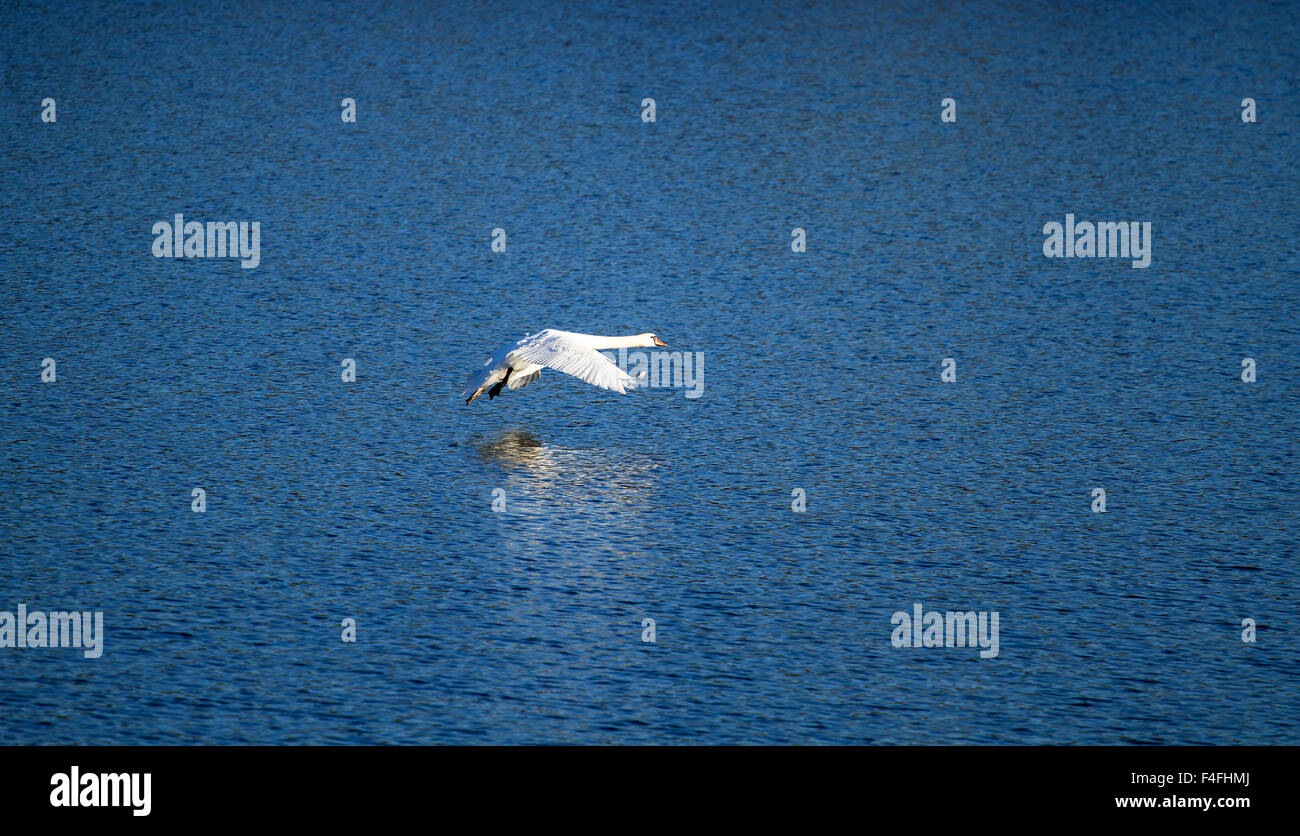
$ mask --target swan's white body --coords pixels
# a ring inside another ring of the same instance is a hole
[[[519,389],[536,379],[544,367],[564,372],[593,385],[623,394],[639,385],[638,381],[606,358],[600,351],[621,348],[666,346],[653,332],[624,337],[607,337],[547,329],[504,346],[489,357],[482,368],[470,377],[462,394],[467,404],[490,388],[489,399],[495,398],[503,385],[512,391]]]

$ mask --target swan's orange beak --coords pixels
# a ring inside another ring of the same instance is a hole
[[[667,347],[666,343],[656,336],[653,339],[656,346],[663,347]]]

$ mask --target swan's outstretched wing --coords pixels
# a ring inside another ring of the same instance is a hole
[[[522,372],[518,371],[512,373],[505,386],[510,390],[515,391],[522,388],[537,379],[540,375],[541,370],[539,368],[529,371]]]
[[[546,367],[572,375],[590,384],[623,394],[639,385],[637,380],[629,375],[596,350],[583,343],[570,333],[549,329],[523,339],[509,355],[512,363],[524,362]]]

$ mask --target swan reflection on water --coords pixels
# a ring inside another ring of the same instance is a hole
[[[470,446],[494,469],[503,471],[503,486],[509,509],[497,531],[500,547],[507,554],[534,557],[546,556],[559,562],[545,564],[570,576],[576,571],[585,576],[596,576],[608,569],[607,557],[641,562],[649,558],[644,542],[650,534],[646,524],[651,515],[650,498],[655,486],[657,463],[624,449],[574,448],[546,443],[533,433],[516,429],[489,436],[472,436]],[[587,543],[587,549],[573,549],[556,545],[575,542]]]
[[[602,499],[615,498],[623,502],[636,503],[648,495],[657,465],[653,461],[621,450],[613,452],[596,448],[571,448],[546,443],[533,433],[526,430],[513,429],[489,436],[477,436],[471,439],[472,445],[482,457],[505,466],[508,471],[524,476],[528,492],[547,495],[575,493],[574,488],[579,488],[585,497],[593,490],[600,490]]]

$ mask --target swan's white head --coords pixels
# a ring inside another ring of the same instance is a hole
[[[656,335],[650,332],[646,332],[636,336],[640,341],[637,345],[643,347],[667,347],[667,344]]]

